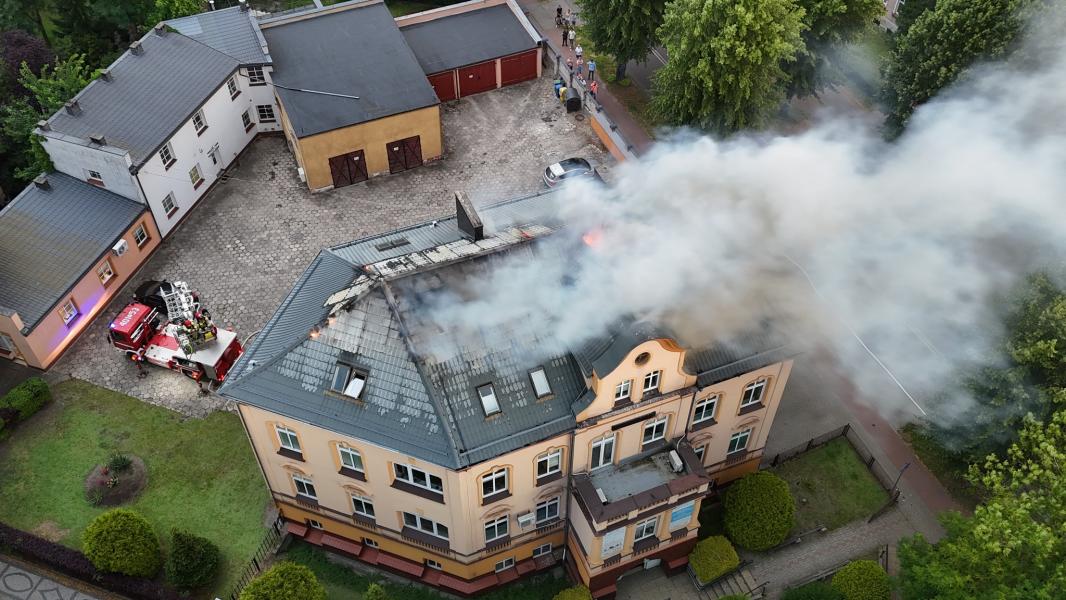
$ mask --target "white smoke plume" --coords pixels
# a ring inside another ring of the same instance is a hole
[[[750,136],[721,141],[686,133],[661,145],[639,161],[616,167],[617,180],[611,188],[576,184],[553,196],[559,213],[570,225],[533,259],[504,260],[458,302],[438,302],[431,313],[436,324],[455,333],[518,321],[533,312],[551,315],[550,336],[569,348],[601,335],[620,320],[634,316],[668,324],[687,344],[744,343],[744,336],[770,318],[797,340],[834,344],[846,360],[857,347],[842,326],[852,328],[916,388],[930,390],[959,367],[982,357],[1000,333],[992,299],[1031,271],[1058,264],[1066,241],[1066,45],[1040,40],[1038,61],[1030,51],[1024,65],[985,65],[916,113],[904,137],[887,144],[876,130],[855,120],[831,119],[804,134],[791,137]],[[588,251],[573,251],[590,231],[599,242]]]

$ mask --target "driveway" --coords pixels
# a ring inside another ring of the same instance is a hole
[[[282,137],[260,137],[250,145],[226,180],[209,193],[78,341],[52,369],[54,375],[76,377],[196,417],[225,407],[219,396],[199,396],[194,382],[165,369],[149,368],[139,379],[136,367],[107,345],[105,335],[108,322],[128,300],[134,286],[145,279],[185,280],[198,292],[221,326],[233,326],[243,341],[264,325],[302,271],[322,248],[454,213],[454,190],[465,190],[475,203],[492,203],[543,189],[541,175],[546,165],[574,154],[607,163],[611,162],[582,114],[568,115],[553,95],[548,77],[467,98],[441,107],[446,157],[418,169],[319,194],[311,194],[297,178],[294,161]]]

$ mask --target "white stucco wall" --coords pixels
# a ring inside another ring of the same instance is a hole
[[[102,147],[87,143],[78,139],[53,133],[46,134],[42,145],[48,153],[56,170],[72,177],[86,181],[90,170],[100,173],[106,189],[128,198],[144,202],[134,178],[130,173],[129,168],[131,163],[128,153],[124,150],[106,145]]]
[[[263,70],[267,85],[257,86],[249,86],[246,67],[241,68],[238,80],[242,90],[242,98],[250,109],[253,118],[257,124],[257,131],[266,132],[281,131],[281,121],[280,114],[275,97],[271,74],[272,68],[264,65]],[[273,108],[275,116],[275,123],[264,123],[259,121],[257,110],[258,105],[269,105]]]

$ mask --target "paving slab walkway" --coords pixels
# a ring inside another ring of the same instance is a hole
[[[0,555],[0,600],[106,600],[114,597],[109,594],[105,596],[94,596],[60,583],[53,577],[20,561],[16,565],[14,560]]]

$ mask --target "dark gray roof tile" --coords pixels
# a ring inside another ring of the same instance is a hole
[[[430,74],[474,64],[517,53],[537,47],[537,40],[531,37],[507,5],[498,5],[404,26],[401,21],[401,31],[403,35],[425,73]]]
[[[270,64],[270,56],[264,53],[254,16],[251,10],[242,10],[238,7],[231,7],[169,20],[164,22],[182,34],[236,59],[245,65]]]

